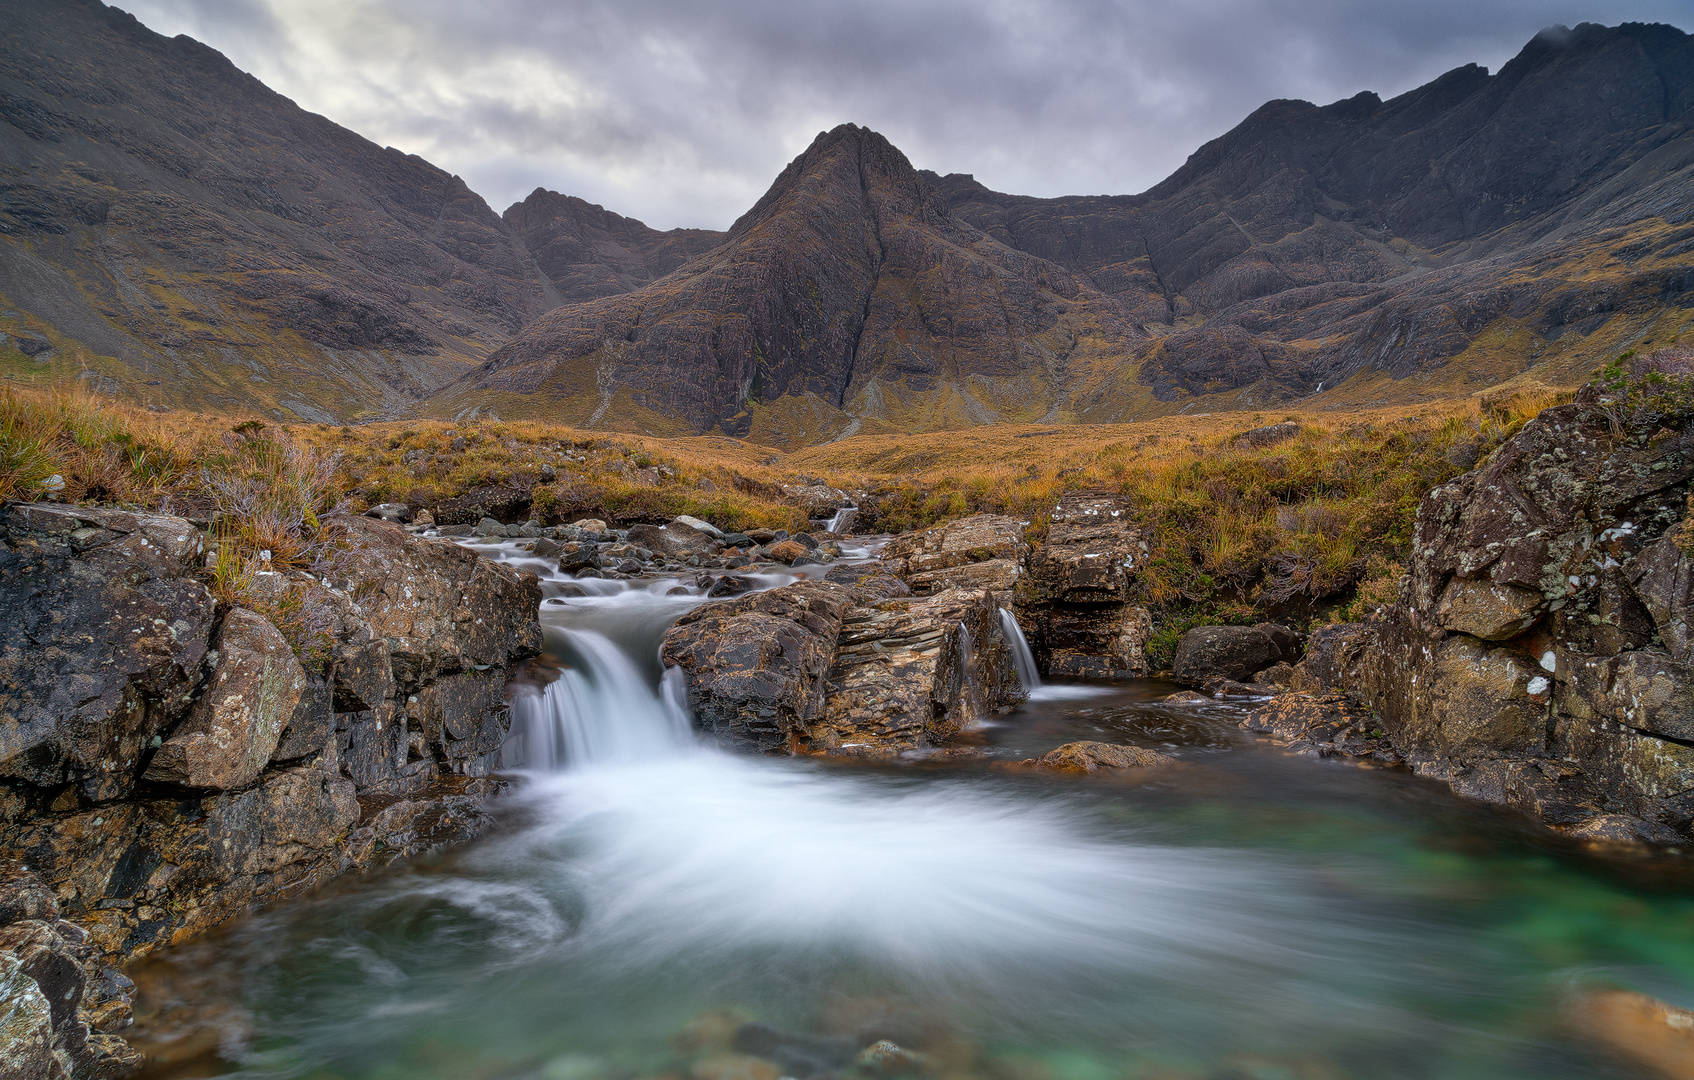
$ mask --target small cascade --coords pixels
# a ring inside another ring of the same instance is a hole
[[[998,611],[1002,632],[1012,653],[1015,669],[1025,690],[1032,693],[1041,687],[1041,682],[1031,648],[1014,615],[1010,609],[1003,607]]]
[[[569,766],[642,761],[677,755],[692,744],[691,725],[679,668],[669,671],[656,689],[638,668],[629,654],[611,639],[593,631],[561,628],[568,664],[561,676],[538,693],[522,697],[513,703],[515,737],[509,743],[503,766],[555,771]]]
[[[849,506],[839,508],[829,520],[826,526],[827,531],[839,534],[844,529],[850,527],[857,511],[857,507]]]

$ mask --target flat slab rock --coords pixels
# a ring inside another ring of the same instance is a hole
[[[1023,523],[1007,515],[980,514],[929,529],[894,537],[880,555],[894,573],[908,583],[915,594],[926,595],[950,588],[1009,590],[1020,577],[1027,547],[1023,539]]]
[[[1265,734],[1293,750],[1325,756],[1341,756],[1397,763],[1401,758],[1384,737],[1379,722],[1369,709],[1340,694],[1285,693],[1275,697],[1249,714],[1239,725],[1242,729]]]

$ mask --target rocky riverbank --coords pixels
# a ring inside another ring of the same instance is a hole
[[[261,573],[248,590],[254,609],[219,602],[201,579],[207,540],[195,523],[165,515],[46,504],[9,506],[0,520],[0,598],[12,615],[0,633],[0,819],[5,881],[0,886],[0,1008],[13,1018],[0,1076],[117,1076],[132,1063],[117,1033],[130,1017],[121,963],[262,904],[304,892],[339,874],[476,834],[487,822],[479,801],[500,783],[491,777],[510,724],[504,686],[511,666],[541,649],[536,580],[445,541],[422,539],[391,523],[365,518],[345,521],[343,546],[320,573]]]

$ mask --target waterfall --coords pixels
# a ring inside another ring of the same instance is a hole
[[[538,693],[522,696],[513,703],[514,740],[518,751],[503,757],[503,764],[541,770],[614,762],[634,762],[675,755],[693,743],[681,669],[670,669],[656,690],[627,653],[611,639],[594,631],[558,628],[566,647],[568,665],[559,678]]]
[[[850,506],[839,508],[829,520],[826,526],[826,530],[832,533],[838,533],[844,528],[850,525],[854,516],[856,515],[857,507]]]
[[[1025,691],[1032,692],[1040,688],[1041,682],[1032,651],[1012,611],[1003,606],[998,613],[1003,634],[1012,652],[1015,668]]]

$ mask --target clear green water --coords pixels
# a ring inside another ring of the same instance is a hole
[[[1185,765],[1127,785],[1004,774],[987,767],[882,770],[664,748],[535,780],[500,833],[454,854],[337,885],[316,897],[248,920],[138,972],[148,999],[138,1041],[162,1060],[154,1075],[621,1080],[669,1075],[718,1080],[725,1065],[680,1030],[710,1011],[732,1009],[793,1036],[783,1072],[845,1075],[840,1049],[885,1037],[927,1054],[930,1075],[1035,1080],[1189,1077],[1411,1078],[1632,1076],[1630,1068],[1566,1034],[1560,1008],[1582,987],[1621,985],[1694,1006],[1694,880],[1679,858],[1592,853],[1405,774],[1286,756],[1239,733],[1231,709],[1173,710],[1149,699],[1170,688],[1140,683],[1092,698],[1031,704],[982,736],[1010,760],[1081,737],[1163,746]]]

